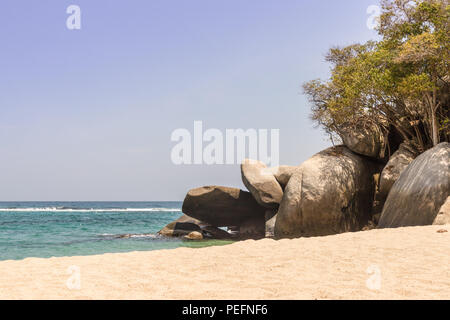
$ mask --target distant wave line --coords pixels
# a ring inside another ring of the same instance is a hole
[[[100,237],[107,239],[115,239],[134,238],[144,238],[159,239],[162,237],[158,234],[112,234],[105,233],[100,235]]]
[[[90,209],[84,208],[71,208],[49,207],[45,207],[41,208],[0,208],[0,212],[181,212],[181,208],[88,208]]]

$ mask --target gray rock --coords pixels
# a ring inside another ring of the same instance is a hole
[[[206,225],[202,226],[201,227],[202,233],[204,238],[220,240],[229,240],[234,238],[236,237],[232,234],[228,232],[217,227]]]
[[[291,166],[283,165],[276,167],[270,168],[270,170],[282,188],[284,190],[290,178],[298,167],[299,166]]]
[[[379,228],[388,228],[408,226],[431,225],[435,219],[439,210],[449,195],[450,191],[450,143],[445,142],[440,144],[418,156],[401,174],[399,178],[392,187],[385,203],[379,223]]]
[[[339,133],[345,146],[346,146],[352,151],[356,153],[374,158],[384,158],[385,144],[386,144],[384,136],[381,130],[377,125],[361,122],[357,124],[344,126]]]
[[[399,148],[390,158],[388,162],[384,168],[380,176],[379,189],[380,197],[385,199],[393,185],[403,171],[416,157],[419,154],[413,148],[406,143],[402,143]]]
[[[245,159],[241,165],[241,170],[242,180],[244,184],[251,193],[257,202],[262,206],[268,208],[277,208],[283,196],[283,190],[271,171],[263,162],[255,160]]]
[[[245,221],[240,225],[239,232],[239,239],[261,239],[265,237],[265,219],[263,215],[262,217],[258,217],[250,219]]]
[[[183,213],[191,217],[199,220],[207,224],[218,227],[239,226],[245,221],[253,218],[264,217],[265,209],[259,205],[250,193],[234,188],[215,186],[206,186],[190,190],[185,197],[182,208]]]
[[[201,233],[203,238],[216,239],[220,240],[231,239],[233,238],[233,235],[219,228],[212,226],[201,221],[190,217],[186,215],[182,215],[180,218],[170,223],[158,232],[160,235],[170,237],[184,237],[188,235],[193,232],[197,232]]]
[[[182,215],[180,218],[170,223],[163,228],[158,232],[161,235],[169,237],[181,237],[185,236],[194,231],[198,231],[201,232],[201,228],[202,222],[196,219],[194,219],[186,215]]]
[[[265,237],[268,238],[272,238],[275,236],[274,227],[275,229],[276,216],[276,212],[269,210],[267,210],[265,216]]]
[[[276,216],[275,229],[275,237],[279,238],[307,236],[320,236],[360,230],[369,222],[375,186],[373,179],[373,173],[378,167],[369,160],[357,155],[344,146],[338,146],[329,148],[317,154],[302,164],[289,180],[280,207]]]
[[[445,202],[441,207],[433,223],[433,225],[443,225],[450,224],[450,195]]]

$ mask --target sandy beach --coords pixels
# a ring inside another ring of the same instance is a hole
[[[450,299],[450,232],[437,232],[450,229],[448,225],[364,231],[324,237],[274,241],[269,239],[245,241],[219,247],[210,247],[198,249],[184,248],[144,252],[137,252],[43,259],[29,258],[18,261],[0,261],[0,299],[7,299]]]

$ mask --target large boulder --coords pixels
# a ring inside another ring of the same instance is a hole
[[[403,171],[416,157],[418,154],[416,150],[407,143],[402,143],[399,148],[390,158],[388,162],[384,168],[380,176],[379,183],[379,189],[380,197],[385,199],[393,185]]]
[[[276,208],[278,207],[283,195],[283,190],[271,171],[263,162],[255,160],[245,159],[241,165],[241,170],[242,180],[244,184],[251,193],[257,202],[262,206],[268,208]]]
[[[183,213],[194,218],[216,227],[235,226],[239,226],[244,222],[255,218],[264,217],[265,209],[259,205],[253,197],[251,193],[243,191],[239,189],[219,186],[206,186],[190,190],[185,197],[182,208]]]
[[[358,154],[374,158],[384,158],[385,144],[386,146],[385,136],[379,126],[374,124],[362,121],[355,124],[349,124],[344,126],[340,129],[339,134],[345,146],[346,146],[352,151]]]
[[[449,196],[441,207],[434,221],[433,220],[433,225],[443,225],[450,224],[450,196]]]
[[[378,227],[381,228],[387,228],[408,226],[431,225],[435,219],[442,205],[449,195],[450,191],[450,143],[441,143],[417,157],[401,174],[399,178],[393,185],[383,208]]]
[[[373,173],[379,168],[373,162],[352,152],[344,146],[335,146],[320,152],[299,166],[288,182],[280,207],[276,216],[275,227],[275,237],[279,238],[307,236],[320,236],[360,230],[369,222],[375,187],[373,180]]]

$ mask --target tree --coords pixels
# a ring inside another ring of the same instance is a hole
[[[418,149],[422,151],[443,141],[450,141],[449,116],[449,67],[450,37],[449,18],[450,8],[448,0],[383,0],[378,32],[382,36],[380,41],[370,41],[364,44],[356,44],[342,48],[331,48],[326,56],[326,60],[332,64],[331,78],[327,81],[314,80],[306,83],[303,87],[312,104],[312,119],[325,128],[332,138],[338,136],[344,127],[354,124],[369,124],[378,126],[386,135],[394,129],[403,139],[411,141]]]

